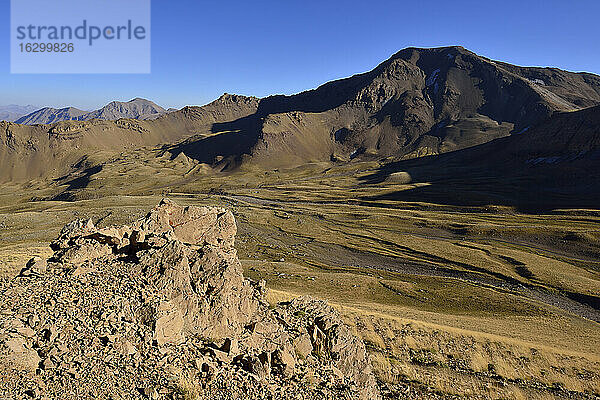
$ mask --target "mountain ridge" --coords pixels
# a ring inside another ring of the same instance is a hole
[[[4,121],[13,122],[23,116],[35,111],[40,108],[32,105],[23,106],[15,104],[10,104],[5,106],[0,106],[0,121]]]
[[[0,126],[0,134],[4,132],[6,150],[0,149],[0,164],[4,172],[2,179],[25,179],[67,172],[82,157],[98,150],[115,151],[142,146],[164,146],[175,160],[180,154],[219,171],[231,171],[246,165],[265,169],[294,166],[314,162],[347,162],[354,159],[393,161],[446,153],[475,146],[532,129],[557,112],[573,111],[600,104],[600,77],[592,74],[567,72],[553,68],[520,67],[487,59],[459,46],[428,49],[408,48],[399,51],[370,71],[326,83],[314,89],[288,96],[278,95],[261,98],[227,94],[204,106],[188,106],[150,120],[123,119],[116,121],[67,121],[32,127],[11,124]],[[43,170],[52,165],[51,174]]]
[[[408,48],[398,52],[371,71],[326,83],[314,89],[288,96],[276,95],[260,99],[257,111],[254,115],[213,127],[212,132],[237,131],[242,134],[236,137],[247,146],[222,155],[229,158],[229,169],[251,159],[266,167],[299,164],[309,161],[344,160],[365,154],[380,157],[410,158],[456,150],[472,146],[527,129],[545,119],[554,112],[575,110],[600,103],[600,76],[557,70],[517,67],[510,71],[494,62],[460,47],[446,47],[429,49]],[[203,138],[195,145],[188,143],[175,151],[208,163],[216,154],[205,155],[204,148],[211,148],[216,138]],[[530,80],[539,75],[553,85],[543,85]],[[528,71],[527,77],[517,75],[517,71]]]
[[[14,121],[15,123],[29,125],[44,124],[48,124],[56,122],[72,120],[77,121],[85,121],[94,119],[105,120],[116,120],[121,118],[144,119],[151,119],[167,113],[167,110],[159,106],[153,102],[142,98],[137,97],[126,102],[113,101],[99,109],[91,111],[85,111],[72,107],[67,107],[58,109],[50,107],[46,107],[35,111],[19,118]]]
[[[490,204],[514,206],[521,211],[538,213],[564,208],[597,208],[600,191],[600,174],[597,169],[600,164],[600,105],[571,112],[557,112],[533,128],[523,133],[500,138],[480,145],[441,155],[391,162],[381,166],[377,172],[361,179],[368,183],[384,182],[396,176],[403,176],[405,182],[417,185],[426,181],[428,186],[422,186],[403,191],[391,192],[368,200],[414,201],[449,204],[461,206],[484,206]]]

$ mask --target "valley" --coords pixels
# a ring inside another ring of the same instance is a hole
[[[525,68],[490,60],[458,47],[402,50],[370,72],[332,82],[296,95],[258,98],[226,94],[206,106],[182,108],[151,120],[135,119],[64,121],[46,125],[0,124],[0,276],[6,282],[18,275],[33,254],[48,259],[53,253],[48,246],[66,224],[77,218],[90,218],[98,228],[133,223],[165,197],[185,206],[220,206],[232,211],[238,225],[235,247],[246,277],[265,281],[271,305],[306,294],[327,300],[365,343],[384,398],[594,399],[600,396],[600,152],[600,76],[548,68]]]
[[[600,216],[592,210],[557,211],[549,214],[527,214],[506,206],[462,206],[408,201],[367,199],[383,193],[409,191],[418,184],[364,183],[363,177],[379,169],[375,163],[358,162],[341,166],[318,164],[269,172],[255,171],[192,178],[185,164],[162,163],[159,157],[142,159],[136,154],[135,161],[104,165],[83,187],[71,192],[70,202],[49,200],[15,203],[14,199],[24,195],[19,189],[5,193],[0,218],[2,229],[2,269],[5,276],[14,275],[32,254],[48,255],[49,250],[42,245],[56,236],[63,224],[77,217],[90,217],[102,227],[132,221],[164,196],[183,204],[223,206],[234,211],[239,231],[236,246],[246,275],[254,279],[265,279],[275,299],[308,294],[323,298],[334,304],[367,342],[380,365],[378,371],[393,391],[405,385],[452,395],[455,384],[471,386],[474,394],[500,396],[572,396],[574,392],[595,392],[600,363],[598,356],[598,324]],[[472,343],[470,349],[458,355],[450,343]],[[38,187],[38,196],[56,197],[51,187]],[[562,371],[546,371],[557,357],[561,359]],[[589,378],[578,378],[583,371]]]

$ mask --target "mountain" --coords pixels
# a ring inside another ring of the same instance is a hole
[[[417,185],[412,189],[388,193],[374,200],[411,201],[450,204],[461,206],[482,206],[491,204],[515,206],[523,212],[544,212],[559,208],[597,208],[600,195],[600,105],[573,112],[559,112],[546,119],[536,126],[520,134],[502,138],[481,145],[450,153],[416,159],[393,162],[383,165],[378,172],[365,178],[367,182],[383,182],[401,174],[409,179],[411,184],[427,182],[426,186]]]
[[[534,163],[554,164],[569,160],[582,159],[592,155],[600,149],[600,105],[573,112],[557,113],[541,123],[530,131],[512,138],[501,151],[496,153],[496,158],[515,158]]]
[[[121,118],[142,119],[146,119],[158,116],[167,112],[165,109],[157,105],[151,101],[139,98],[136,98],[127,102],[122,102],[114,101],[98,110],[90,112],[81,118],[81,120],[99,119],[102,120],[116,120]]]
[[[213,126],[212,133],[226,132],[218,136],[189,141],[172,150],[207,163],[216,156],[213,143],[226,141],[229,145],[215,151],[227,158],[230,168],[248,162],[267,167],[290,166],[312,161],[338,160],[343,161],[355,158],[381,158],[406,159],[458,150],[524,131],[544,120],[557,111],[570,111],[600,104],[600,76],[586,73],[574,73],[551,68],[519,67],[486,59],[459,46],[429,49],[408,48],[397,53],[370,72],[327,83],[315,89],[290,96],[273,96],[261,99],[256,113],[248,117]],[[239,132],[235,137],[229,132]]]
[[[49,107],[45,107],[15,120],[15,123],[20,124],[32,125],[37,124],[48,124],[60,121],[71,120],[77,120],[88,112],[72,107],[57,109]]]
[[[54,122],[71,120],[84,121],[95,119],[104,120],[116,120],[121,118],[140,119],[152,119],[168,112],[165,109],[148,100],[136,98],[127,102],[122,102],[114,101],[97,110],[89,112],[83,111],[72,107],[60,109],[48,108],[41,109],[20,118],[15,121],[16,123],[29,125],[40,124],[49,124]]]
[[[81,159],[93,154],[120,154],[122,151],[168,143],[177,143],[200,132],[209,133],[213,125],[245,117],[256,112],[258,105],[258,98],[226,95],[205,106],[199,107],[185,107],[181,110],[163,115],[153,120],[131,120],[123,119],[115,121],[94,120],[86,121],[61,121],[53,124],[32,126],[6,122],[0,122],[0,182],[17,181],[25,181],[33,178],[62,176],[82,166]]]
[[[13,105],[4,106],[0,106],[0,121],[7,121],[12,122],[18,119],[23,116],[28,114],[38,109],[39,108],[31,105],[23,106],[13,104]]]
[[[204,107],[185,107],[179,111],[163,114],[149,102],[137,98],[127,103],[112,103],[100,110],[86,114],[101,118],[138,115],[138,121],[73,121],[44,126],[0,125],[0,135],[4,134],[8,149],[0,148],[1,179],[25,179],[68,171],[81,157],[102,150],[119,151],[123,148],[164,145],[174,159],[180,156],[210,165],[219,170],[233,170],[245,165],[266,169],[300,165],[310,162],[347,162],[351,160],[380,160],[385,163],[457,151],[513,135],[528,135],[554,114],[580,110],[600,104],[600,77],[594,74],[566,72],[555,68],[520,67],[487,59],[459,46],[427,49],[409,48],[400,51],[371,71],[324,84],[318,88],[290,96],[278,95],[261,99],[227,94]],[[143,120],[153,111],[154,120]]]

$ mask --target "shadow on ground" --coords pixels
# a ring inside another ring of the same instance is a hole
[[[500,150],[509,138],[503,138],[480,146],[445,154],[395,162],[383,165],[374,173],[360,179],[364,184],[379,184],[393,181],[392,173],[405,172],[411,177],[411,184],[426,183],[381,195],[364,197],[360,200],[371,201],[425,202],[446,205],[472,207],[493,205],[514,207],[517,211],[535,214],[546,213],[554,209],[565,208],[600,208],[600,160],[593,156],[551,164],[532,164],[527,157],[504,153]]]

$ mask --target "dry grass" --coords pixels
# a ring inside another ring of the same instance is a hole
[[[52,253],[51,249],[47,246],[30,245],[25,244],[21,245],[13,245],[0,248],[0,275],[4,276],[7,275],[13,275],[19,272],[33,256],[39,256],[43,258],[48,258]]]
[[[177,374],[178,381],[177,382],[177,386],[179,393],[183,398],[183,400],[196,400],[201,398],[201,386],[199,382],[194,378],[190,375],[184,372],[180,372],[182,373]]]
[[[332,304],[341,311],[347,323],[363,338],[371,355],[373,366],[378,378],[392,384],[405,381],[416,382],[444,393],[455,394],[487,394],[492,398],[552,398],[553,389],[560,388],[564,391],[583,392],[600,394],[600,356],[592,354],[577,353],[520,341],[504,337],[404,319],[338,304]],[[290,299],[294,295],[282,291],[270,290],[269,297],[271,303]]]
[[[307,293],[328,300],[340,309],[346,320],[367,343],[379,378],[387,382],[414,381],[442,392],[498,399],[550,398],[553,392],[531,388],[533,381],[547,388],[556,386],[573,391],[599,393],[600,331],[598,324],[521,295],[455,279],[400,273],[395,267],[412,263],[462,272],[471,271],[485,277],[500,276],[555,291],[567,291],[600,296],[600,223],[597,212],[583,216],[565,211],[550,216],[521,214],[508,207],[462,207],[415,202],[373,201],[364,198],[410,188],[400,182],[366,183],[360,179],[376,170],[378,163],[351,163],[338,166],[323,162],[286,170],[261,171],[248,168],[242,173],[225,176],[191,170],[183,163],[172,163],[155,153],[138,150],[103,165],[102,171],[92,177],[87,187],[72,192],[74,202],[47,201],[29,202],[32,193],[39,197],[51,197],[65,189],[39,181],[25,186],[7,185],[0,197],[0,273],[12,275],[35,253],[48,254],[47,245],[64,224],[75,218],[90,217],[104,224],[127,223],[147,212],[166,194],[181,204],[217,204],[234,210],[239,228],[236,244],[247,277],[267,280],[272,302]],[[99,159],[110,159],[109,155],[100,154]]]

